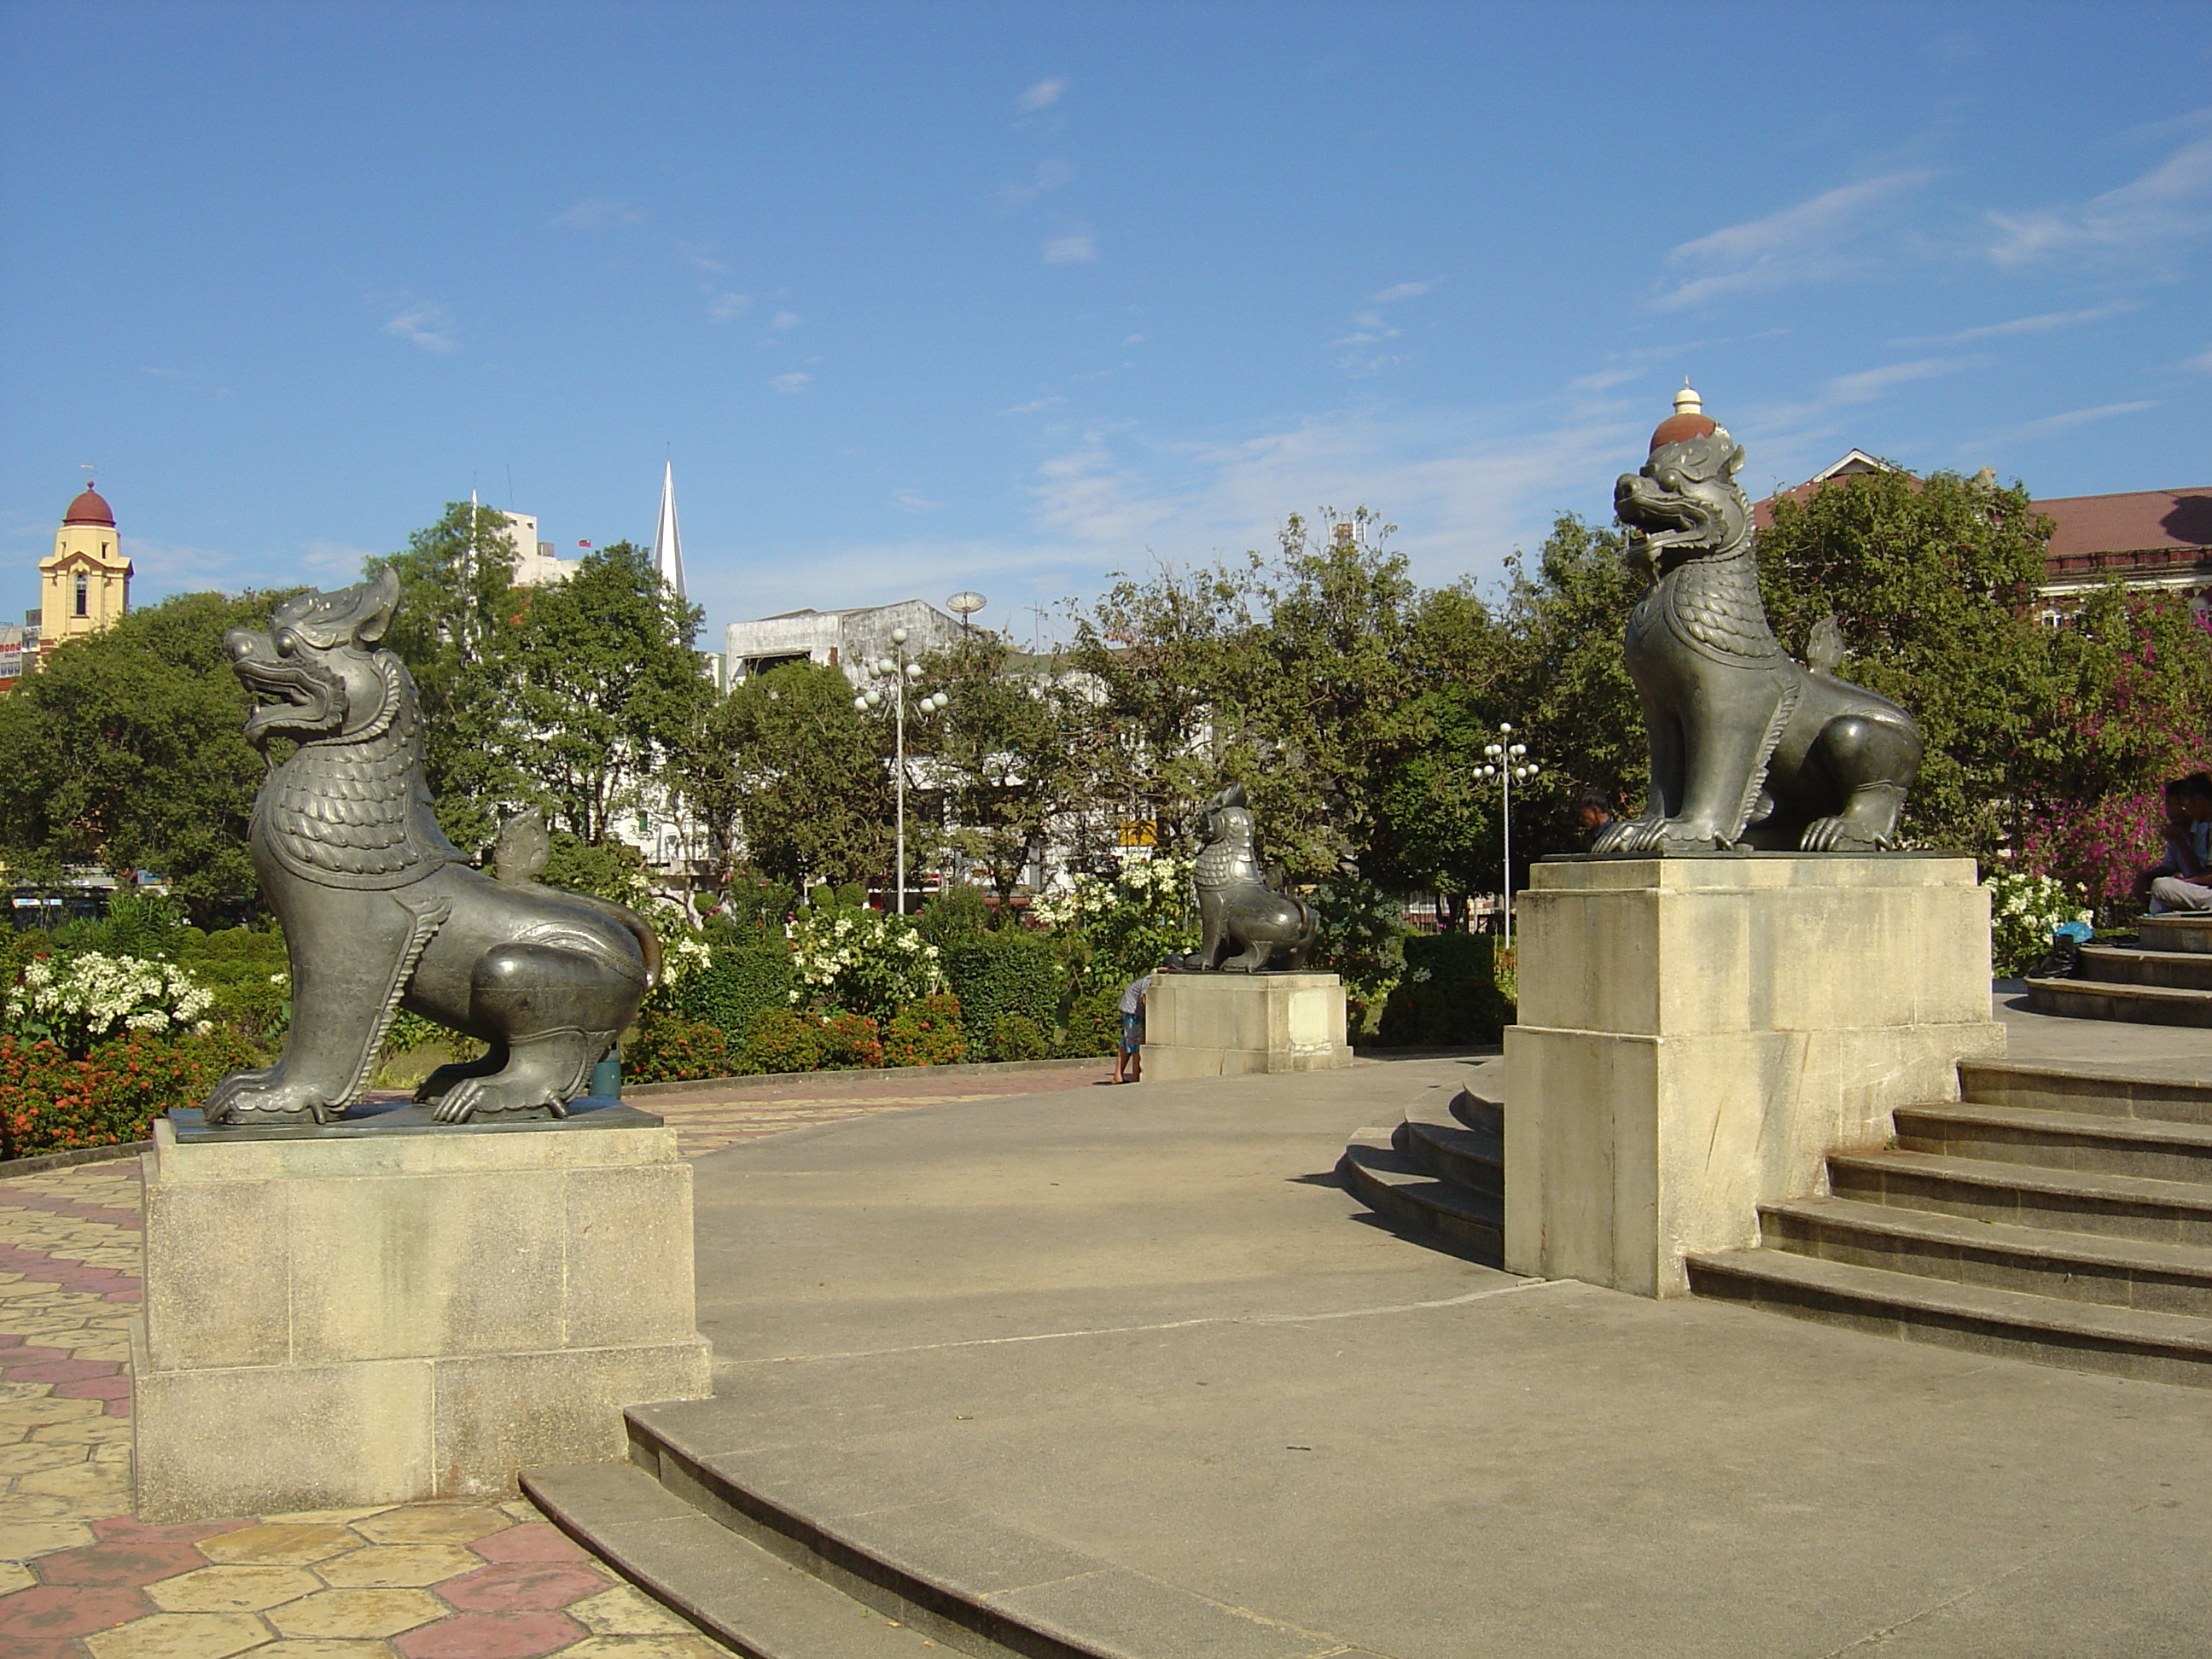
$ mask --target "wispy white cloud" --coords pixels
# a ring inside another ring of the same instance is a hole
[[[1087,232],[1078,232],[1050,239],[1042,246],[1042,259],[1046,264],[1066,264],[1091,262],[1097,258],[1097,245],[1095,237]]]
[[[784,332],[799,327],[803,320],[798,313],[788,310],[778,311],[770,319],[769,326],[775,331]]]
[[[1006,415],[1024,415],[1042,412],[1064,405],[1067,400],[1063,395],[1048,395],[1013,406],[1000,412]]]
[[[1566,390],[1571,393],[1595,394],[1638,378],[1649,371],[1646,367],[1621,367],[1596,372],[1571,380],[1567,384]]]
[[[1989,257],[2000,265],[2020,266],[2069,256],[2114,260],[2154,259],[2178,243],[2203,235],[2212,226],[2212,134],[2184,143],[2138,178],[2077,206],[2049,208],[2021,213],[1989,212]]]
[[[1121,343],[1125,348],[1145,343],[1146,337],[1140,333],[1133,333],[1124,337]]]
[[[403,308],[383,325],[383,331],[428,351],[441,354],[452,353],[459,348],[458,328],[454,319],[441,307],[427,304],[414,304]]]
[[[1655,297],[1654,304],[1663,309],[1680,308],[1731,294],[1763,292],[1807,283],[1831,280],[1867,267],[1871,261],[1850,251],[1850,245],[1870,230],[1883,206],[1927,181],[1933,174],[1923,170],[1902,170],[1822,192],[1782,211],[1716,231],[1674,247],[1665,263],[1683,274]]]
[[[2105,320],[2138,308],[2141,301],[2128,301],[2082,310],[2044,313],[1967,329],[1947,335],[1903,338],[1890,342],[1893,347],[1905,349],[1926,346],[1958,345],[1992,339],[2039,334],[2059,329]]]
[[[1126,543],[1174,513],[1174,502],[1148,495],[1138,471],[1118,465],[1100,434],[1090,434],[1079,448],[1047,459],[1036,469],[1042,482],[1029,491],[1036,504],[1032,520],[1042,530],[1093,544]]]
[[[1824,389],[1826,400],[1834,404],[1854,404],[1873,401],[1899,386],[1939,377],[1978,366],[1981,360],[1971,358],[1926,358],[1854,373],[1832,379]]]
[[[1431,278],[1421,281],[1402,283],[1386,288],[1370,296],[1369,304],[1385,304],[1422,296],[1437,286],[1441,279]]]
[[[711,256],[705,247],[697,245],[678,242],[673,245],[675,252],[695,269],[710,274],[725,274],[730,270],[726,264]]]
[[[1970,444],[1961,446],[1954,453],[1960,458],[1980,454],[1995,447],[2015,443],[2107,420],[2144,411],[2159,406],[2159,400],[2135,400],[2076,410],[2052,415],[1984,435]]]
[[[944,502],[924,498],[914,491],[902,489],[894,492],[891,497],[892,504],[907,512],[921,514],[939,510],[945,506]]]
[[[811,385],[814,376],[804,371],[793,371],[772,377],[767,384],[780,393],[794,394],[804,392]]]
[[[2183,366],[2212,374],[2212,349],[2209,349],[2204,353],[2198,356],[2187,360]]]
[[[1024,208],[1042,196],[1071,182],[1074,176],[1073,166],[1063,159],[1054,158],[1039,161],[1030,180],[1001,185],[997,193],[1001,203],[1011,209]]]
[[[736,292],[715,292],[710,289],[707,313],[710,320],[716,323],[726,323],[744,313],[752,305],[751,296]]]
[[[548,221],[552,227],[595,232],[644,222],[647,216],[642,210],[624,202],[609,198],[592,198],[580,201]]]
[[[1059,101],[1068,88],[1069,81],[1066,76],[1056,76],[1036,82],[1024,91],[1015,100],[1016,108],[1025,112],[1032,112],[1049,107]]]

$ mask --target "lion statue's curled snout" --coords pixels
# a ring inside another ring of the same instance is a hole
[[[210,1124],[331,1120],[363,1093],[392,1015],[402,1007],[487,1043],[483,1059],[440,1069],[419,1091],[441,1121],[562,1114],[635,1015],[659,969],[659,945],[648,922],[626,908],[531,882],[543,861],[541,824],[537,859],[511,868],[503,837],[501,879],[472,869],[437,827],[422,768],[420,713],[405,665],[380,645],[398,598],[391,571],[343,592],[301,593],[276,609],[269,632],[234,629],[225,639],[238,677],[258,702],[246,723],[247,738],[265,751],[271,738],[295,739],[298,749],[270,770],[257,795],[249,837],[264,899],[283,927],[291,977],[292,1017],[283,1054],[274,1066],[228,1074],[212,1090],[205,1113]]]
[[[1899,817],[1920,765],[1923,737],[1912,717],[1893,702],[1837,677],[1843,641],[1832,617],[1814,629],[1804,666],[1789,658],[1770,629],[1758,586],[1749,503],[1735,480],[1744,453],[1686,390],[1673,416],[1658,428],[1645,465],[1616,483],[1616,514],[1629,531],[1629,556],[1652,580],[1626,623],[1624,658],[1644,709],[1650,751],[1650,793],[1644,817],[1614,823],[1592,845],[1594,853],[1681,854],[1736,849],[1850,854],[1896,847]]]

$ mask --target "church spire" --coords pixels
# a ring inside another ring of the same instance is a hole
[[[680,538],[672,481],[672,461],[665,465],[654,548],[655,571],[681,599],[686,596]]]

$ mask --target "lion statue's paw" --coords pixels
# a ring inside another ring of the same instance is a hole
[[[339,1109],[325,1094],[306,1085],[284,1081],[281,1066],[230,1073],[212,1090],[204,1113],[210,1124],[237,1123],[253,1121],[326,1122],[339,1115]]]
[[[492,1076],[462,1078],[446,1091],[431,1111],[434,1120],[446,1124],[505,1117],[535,1116],[566,1117],[566,1104],[535,1079]]]
[[[1809,853],[1869,853],[1882,849],[1889,842],[1887,837],[1869,833],[1865,827],[1847,817],[1837,816],[1816,818],[1808,824],[1801,837],[1798,850]]]

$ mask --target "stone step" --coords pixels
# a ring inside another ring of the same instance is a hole
[[[1427,1115],[1433,1109],[1423,1103],[1407,1109],[1406,1117],[1393,1133],[1391,1146],[1438,1179],[1503,1200],[1504,1190],[1504,1149],[1501,1134],[1464,1126],[1455,1115],[1445,1121]]]
[[[2193,1317],[2212,1318],[2212,1249],[2076,1234],[1831,1197],[1788,1200],[1760,1206],[1762,1248],[1949,1281]]]
[[[1368,1131],[1351,1140],[1335,1169],[1346,1190],[1396,1228],[1416,1234],[1429,1234],[1485,1265],[1498,1265],[1503,1259],[1503,1199],[1439,1179],[1408,1154],[1395,1148],[1381,1131]]]
[[[2166,1181],[1897,1150],[1860,1153],[1831,1153],[1826,1161],[1833,1194],[1905,1209],[1931,1211],[1996,1222],[2115,1237],[2212,1248],[2212,1190],[2203,1183]]]
[[[1496,1137],[1502,1142],[1504,1128],[1504,1108],[1502,1100],[1476,1094],[1471,1090],[1462,1089],[1455,1095],[1449,1104],[1451,1114],[1465,1127]]]
[[[2096,1114],[2142,1120],[2212,1124],[2212,1085],[2099,1068],[1991,1060],[1960,1060],[1958,1068],[1963,1100],[1977,1103]]]
[[[2027,981],[2029,1009],[2046,1015],[2159,1024],[2212,1027],[2212,991],[2187,990],[2075,979],[2031,979]]]
[[[889,1618],[712,1520],[631,1462],[545,1468],[521,1473],[522,1489],[559,1528],[639,1587],[747,1659],[916,1659],[924,1651],[945,1652],[920,1631]]]
[[[2174,913],[2142,918],[2136,924],[2137,935],[2143,949],[2182,952],[2212,953],[2212,912],[2200,913]]]
[[[2086,945],[2079,951],[2080,965],[2074,977],[2094,982],[2205,991],[2212,991],[2212,953],[2111,945]]]
[[[2130,1119],[2106,1115],[1962,1103],[1901,1106],[1893,1114],[1898,1145],[1904,1150],[2074,1171],[2090,1171],[2180,1182],[2212,1181],[2212,1126]]]
[[[1942,1280],[1778,1250],[1745,1249],[1689,1255],[1685,1259],[1692,1288],[1699,1296],[1738,1302],[1863,1332],[2071,1369],[2192,1386],[2212,1386],[2212,1321]]]

